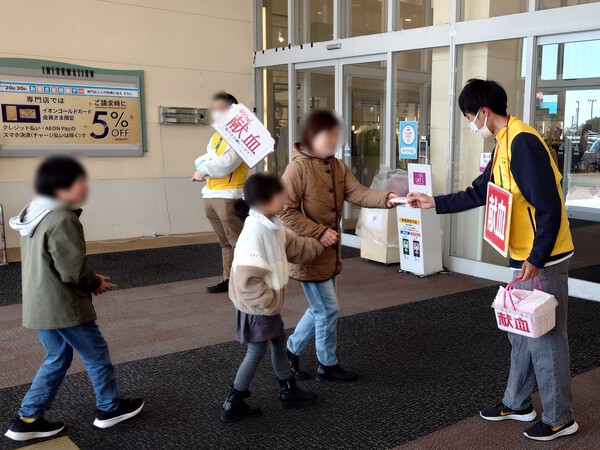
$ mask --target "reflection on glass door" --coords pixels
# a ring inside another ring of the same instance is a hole
[[[313,67],[309,69],[299,69],[296,74],[297,82],[297,96],[298,118],[311,109],[320,108],[331,109],[335,109],[335,70],[334,66],[324,66],[322,67]]]
[[[312,67],[308,69],[300,69],[296,71],[297,94],[296,111],[296,115],[298,122],[309,110],[319,108],[335,110],[335,66],[322,66],[320,67]],[[300,128],[296,127],[297,132],[296,141],[300,138]]]
[[[600,234],[600,59],[593,56],[600,54],[600,39],[585,41],[551,43],[539,46],[539,57],[535,103],[535,126],[545,140],[563,175],[563,187],[576,250],[571,263],[571,277],[600,282],[598,266],[600,262],[597,238]]]
[[[386,65],[384,61],[343,65],[343,114],[347,127],[347,141],[343,153],[343,159],[357,179],[365,186],[370,186],[374,176],[378,173],[380,166],[384,161],[384,118]],[[359,216],[360,208],[353,205],[346,204],[344,209],[343,226],[344,232],[353,234]]]

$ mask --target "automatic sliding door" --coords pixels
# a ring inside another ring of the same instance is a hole
[[[384,126],[386,61],[377,61],[354,64],[342,64],[343,84],[343,114],[347,127],[347,141],[343,151],[343,159],[359,182],[367,187],[371,185],[373,178],[379,171],[380,166],[385,160],[384,140],[385,133]],[[342,228],[344,233],[354,234],[361,207],[345,204]]]
[[[600,39],[574,41],[577,37],[569,36],[570,40],[562,41],[560,36],[550,43],[542,42],[538,50],[538,66],[535,105],[535,126],[545,140],[563,175],[563,188],[575,246],[575,253],[572,259],[570,277],[600,282],[600,245],[597,240],[600,235],[600,61],[591,55],[600,54]]]

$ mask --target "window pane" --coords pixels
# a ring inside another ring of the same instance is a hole
[[[297,22],[297,43],[321,42],[333,39],[334,14],[333,0],[299,0],[295,3],[297,6],[296,12]]]
[[[518,117],[522,115],[525,83],[522,74],[523,39],[515,39],[486,43],[466,45],[461,47],[462,55],[462,79],[458,80],[457,98],[462,86],[471,78],[488,78],[499,82],[508,94],[508,113]],[[455,215],[452,220],[451,255],[478,261],[507,266],[506,260],[482,239],[483,221],[483,208],[478,208],[467,212]],[[454,165],[454,191],[466,189],[481,172],[480,159],[482,153],[490,153],[494,150],[495,142],[492,138],[485,140],[470,130],[468,123],[455,103],[455,112],[458,125],[455,148]]]
[[[266,157],[263,163],[263,170],[275,173],[282,174],[289,160],[288,143],[288,120],[289,116],[288,99],[288,75],[287,66],[276,66],[274,67],[261,69],[263,99],[262,100],[262,118],[263,123],[270,132],[275,141],[275,151]]]
[[[396,21],[396,29],[401,30],[415,28],[432,25],[433,21],[433,9],[432,0],[396,0],[396,12],[397,16]]]
[[[528,0],[504,0],[500,1],[476,0],[463,0],[463,20],[468,20],[488,18],[524,12],[528,11]]]
[[[261,23],[261,42],[259,46],[262,50],[270,48],[286,46],[289,43],[287,34],[288,20],[287,0],[262,0],[258,2],[260,8],[259,15]]]
[[[401,121],[418,121],[418,139],[424,137],[430,143],[430,130],[431,68],[431,50],[423,50],[421,51],[414,51],[400,52],[395,55],[397,75],[396,98],[396,107],[395,134],[394,138],[395,144],[395,163],[398,168],[407,169],[407,164],[411,162],[430,162],[423,158],[416,160],[400,159],[399,142],[399,125]]]
[[[345,37],[350,37],[380,33],[386,31],[386,1],[382,0],[340,0],[341,3]]]
[[[600,53],[600,40],[593,41],[564,43],[564,60],[563,79],[589,78],[596,77],[600,77],[600,58],[597,57]]]
[[[325,66],[308,69],[297,70],[296,75],[297,119],[302,118],[309,110],[318,108],[335,110],[335,70],[333,66]],[[300,127],[297,127],[297,133],[296,140],[299,140]]]
[[[596,3],[600,0],[539,0],[539,9],[549,9],[561,7],[578,5],[585,4]]]

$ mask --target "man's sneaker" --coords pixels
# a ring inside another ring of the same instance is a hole
[[[120,399],[118,408],[116,410],[107,412],[103,411],[98,411],[97,417],[93,423],[96,427],[103,428],[108,428],[133,417],[140,413],[144,405],[144,401],[141,399]]]
[[[509,420],[526,421],[531,421],[535,419],[537,415],[532,405],[528,408],[524,410],[514,410],[506,406],[502,403],[484,409],[480,412],[480,416],[486,420],[495,421]]]
[[[64,428],[64,424],[61,422],[52,423],[43,418],[39,418],[30,423],[26,423],[17,416],[13,421],[13,422],[9,430],[4,434],[9,438],[18,441],[24,441],[39,438],[45,438],[53,436],[61,432]]]
[[[207,287],[207,292],[210,293],[221,293],[228,292],[229,285],[229,281],[230,280],[226,279],[221,281],[215,285]]]
[[[539,441],[550,441],[559,437],[571,435],[577,432],[578,428],[578,425],[574,420],[564,425],[557,427],[552,426],[540,421],[525,431],[524,434],[528,438]]]

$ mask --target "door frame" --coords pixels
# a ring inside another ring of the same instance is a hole
[[[344,98],[345,92],[344,71],[348,66],[371,62],[386,61],[386,69],[382,69],[383,80],[386,85],[384,105],[382,109],[384,122],[383,126],[385,131],[384,138],[382,161],[389,165],[391,157],[386,150],[390,148],[389,135],[390,126],[393,126],[393,122],[387,115],[387,102],[391,101],[388,80],[391,72],[389,55],[385,53],[354,57],[329,59],[295,63],[291,63],[288,72],[288,80],[289,86],[297,86],[298,80],[297,72],[305,70],[334,67],[334,86],[335,110],[343,116],[345,104]],[[290,130],[288,145],[290,162],[292,157],[292,150],[295,143],[295,137],[297,133],[297,111],[295,107],[289,109],[291,115],[288,121]],[[344,245],[360,248],[360,238],[354,234],[342,233],[341,239]],[[297,104],[296,89],[290,89],[288,103],[293,106]],[[340,148],[335,156],[343,160],[343,148]],[[304,102],[304,109],[303,114],[307,112],[306,108],[307,102]],[[366,72],[359,75],[369,77]]]

